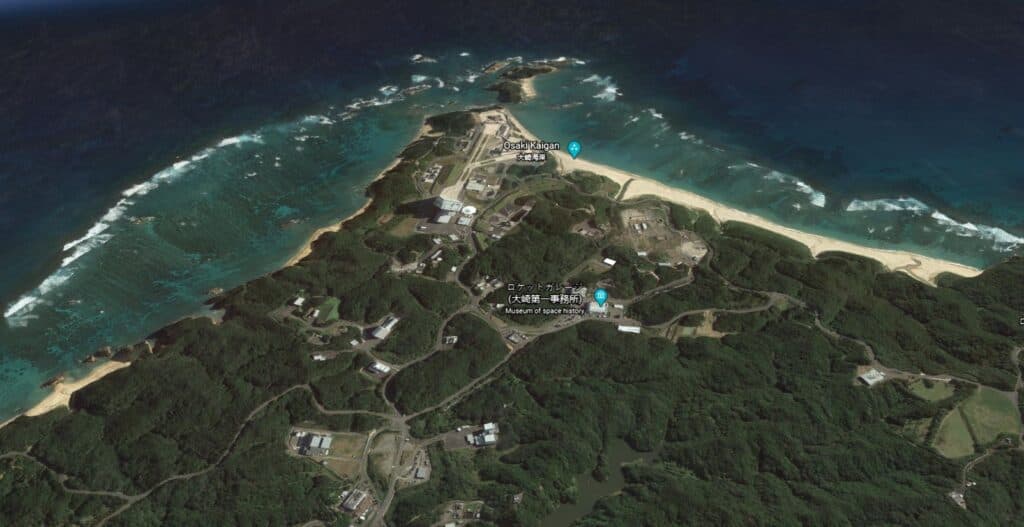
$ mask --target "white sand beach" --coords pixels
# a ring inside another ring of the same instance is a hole
[[[63,407],[68,407],[72,394],[90,384],[116,371],[129,366],[131,363],[109,360],[92,367],[83,377],[69,381],[60,381],[51,386],[52,392],[41,401],[24,412],[0,424],[0,428],[21,416],[36,416],[44,414],[52,410]]]
[[[967,277],[977,276],[982,270],[971,266],[905,251],[874,248],[799,230],[781,225],[758,215],[734,208],[689,191],[668,186],[660,182],[608,166],[572,157],[561,151],[553,151],[563,171],[581,170],[591,172],[608,178],[626,188],[619,198],[625,200],[647,196],[662,199],[695,209],[703,209],[719,222],[735,221],[750,224],[786,236],[806,245],[814,256],[831,251],[845,252],[874,259],[882,263],[887,269],[904,272],[920,281],[933,285],[938,275],[946,272]],[[506,112],[511,122],[519,128],[528,139],[537,140],[535,136],[510,114]]]

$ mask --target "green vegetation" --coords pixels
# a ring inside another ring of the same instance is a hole
[[[1008,503],[997,511],[980,505],[963,512],[944,497],[957,481],[957,466],[897,436],[892,427],[912,423],[924,415],[941,415],[938,410],[891,382],[870,390],[852,385],[849,352],[810,327],[794,322],[776,321],[757,332],[714,339],[684,339],[673,345],[661,339],[620,334],[608,325],[592,322],[547,335],[515,355],[496,381],[450,410],[439,410],[418,420],[418,432],[426,436],[464,422],[501,421],[503,438],[497,453],[477,453],[468,466],[457,465],[463,484],[447,494],[439,485],[426,500],[419,489],[401,493],[391,518],[397,525],[428,525],[440,502],[479,497],[487,502],[486,516],[497,524],[534,525],[559,503],[575,500],[575,478],[600,466],[600,452],[620,436],[637,450],[658,452],[658,462],[626,467],[627,486],[622,493],[603,498],[582,525],[679,525],[744,524],[751,518],[767,514],[780,524],[990,524],[1006,512]],[[519,506],[510,506],[509,497],[521,491],[527,494]],[[979,484],[990,489],[997,482],[986,480]],[[1006,490],[1018,497],[1024,489]]]
[[[560,283],[569,272],[596,252],[593,242],[582,236],[567,231],[568,227],[584,218],[581,213],[564,209],[546,200],[539,200],[517,229],[490,246],[465,266],[460,277],[463,283],[469,285],[475,283],[483,275],[502,277],[505,282],[531,283]]]
[[[955,409],[948,413],[941,423],[933,444],[934,448],[944,456],[952,459],[964,457],[974,453],[973,440],[965,420],[959,410]]]
[[[497,92],[497,97],[500,102],[509,103],[520,103],[524,98],[524,91],[522,86],[519,82],[511,80],[503,80],[487,87],[488,90]]]
[[[797,243],[744,224],[717,225],[705,214],[667,205],[670,224],[702,235],[712,251],[686,284],[686,269],[659,268],[605,237],[574,234],[571,227],[586,223],[616,232],[620,205],[608,198],[614,191],[585,173],[551,184],[539,172],[527,173],[511,199],[534,206],[516,229],[488,247],[449,246],[442,269],[465,260],[459,285],[443,274],[420,276],[392,272],[393,264],[411,262],[434,247],[428,236],[391,233],[421,198],[412,180],[418,165],[436,160],[438,140],[411,144],[400,164],[369,188],[374,203],[340,232],[323,235],[303,262],[230,290],[215,301],[226,314],[218,325],[207,319],[184,319],[153,334],[154,352],[138,345],[132,365],[76,392],[69,409],[17,420],[0,429],[0,525],[94,525],[127,503],[106,525],[255,525],[348,524],[336,508],[340,491],[353,485],[316,463],[288,453],[283,443],[292,425],[355,432],[380,431],[365,483],[382,497],[395,483],[386,451],[389,441],[427,448],[433,474],[425,483],[399,487],[386,516],[389,525],[426,527],[438,523],[445,502],[482,501],[481,525],[537,526],[558,506],[582,499],[579,477],[610,475],[609,452],[622,441],[651,461],[626,465],[622,491],[603,497],[575,526],[780,525],[1012,525],[1024,518],[1024,454],[996,440],[1021,433],[1019,409],[1000,390],[1015,390],[1019,373],[1010,356],[1024,341],[1015,322],[1024,310],[1024,260],[1015,257],[972,279],[945,277],[933,288],[854,255],[827,254],[815,259]],[[574,273],[586,282],[609,281],[616,296],[631,297],[676,280],[680,284],[632,303],[628,314],[649,326],[641,335],[621,333],[608,319],[529,329],[531,341],[511,355],[501,334],[464,289],[485,275],[511,282],[560,283]],[[285,306],[300,292],[321,307],[328,319],[368,328],[390,314],[402,318],[389,337],[352,349],[308,343],[310,328],[287,314]],[[887,367],[955,376],[968,381],[891,380],[868,389],[853,382],[854,371],[872,356]],[[462,424],[501,423],[497,447],[445,451],[446,434]],[[946,495],[959,484],[965,458],[1000,443],[1001,447],[970,471],[969,507],[961,510]],[[681,325],[698,326],[710,310],[723,337],[661,338]],[[436,130],[461,136],[477,121],[462,111],[429,119]],[[375,358],[393,362],[398,371],[383,380],[364,371]],[[587,267],[603,255],[621,261],[611,270]],[[454,346],[439,346],[443,335],[459,336]],[[313,362],[311,354],[328,351],[334,358]],[[402,441],[406,423],[413,437]]]
[[[682,312],[698,309],[713,308],[747,308],[764,304],[765,300],[754,294],[732,289],[718,276],[699,268],[694,270],[694,280],[692,284],[650,297],[630,306],[629,312],[631,316],[641,321],[646,325],[664,324]]]
[[[620,189],[620,185],[613,181],[604,177],[589,172],[581,171],[575,171],[565,176],[565,179],[574,184],[577,190],[583,194],[596,195],[609,198],[614,198],[618,193]]]
[[[953,395],[955,391],[953,387],[950,383],[933,381],[925,379],[913,381],[909,384],[908,389],[915,395],[927,401],[940,401]]]
[[[453,112],[429,117],[425,121],[434,131],[455,136],[464,134],[473,128],[477,121],[475,114],[472,112]]]
[[[1020,413],[1012,401],[1004,394],[990,388],[982,387],[962,403],[962,413],[969,423],[974,436],[979,444],[985,445],[994,441],[1002,434],[1017,436],[1021,433],[1021,420]]]
[[[823,254],[817,259],[811,259],[806,248],[793,241],[748,225],[727,223],[719,235],[707,239],[716,254],[709,267],[736,286],[782,292],[803,301],[827,325],[844,335],[855,335],[869,343],[884,364],[908,371],[953,374],[1001,389],[1013,389],[1018,374],[1010,358],[1010,350],[1016,347],[1014,330],[1006,325],[1017,317],[1008,305],[1024,308],[1024,295],[1007,295],[1006,289],[1021,290],[1017,284],[1024,283],[1024,262],[1016,258],[990,269],[975,279],[950,278],[943,281],[944,287],[930,287],[900,273],[883,273],[878,262],[847,254]]]
[[[654,272],[655,265],[637,256],[635,251],[622,247],[615,246],[604,249],[602,256],[616,260],[616,264],[601,275],[601,278],[610,281],[612,285],[608,289],[610,296],[617,298],[631,298],[648,291],[659,285],[659,278]]]
[[[403,369],[391,379],[387,387],[388,399],[394,402],[403,413],[411,413],[437,403],[484,374],[505,357],[507,350],[500,335],[485,322],[473,315],[459,315],[450,322],[444,331],[445,335],[458,336],[458,341],[451,349],[441,350],[412,368]]]
[[[549,73],[555,71],[555,67],[539,64],[525,64],[508,68],[501,73],[501,77],[513,80],[518,80],[530,78],[539,75]]]
[[[317,322],[321,324],[327,324],[339,319],[339,311],[338,311],[340,300],[334,297],[328,297],[321,302],[318,306],[320,312],[317,318]]]

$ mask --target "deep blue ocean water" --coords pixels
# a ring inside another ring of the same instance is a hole
[[[489,10],[463,4],[415,11],[385,2],[356,17],[324,2],[297,2],[284,9],[258,2],[212,8],[189,6],[141,13],[112,10],[95,20],[79,12],[41,13],[3,20],[5,66],[0,195],[0,295],[6,320],[0,326],[0,418],[42,397],[39,382],[62,371],[76,371],[79,359],[102,346],[132,343],[171,321],[200,312],[211,288],[232,286],[278,268],[316,228],[348,215],[362,204],[364,187],[414,133],[425,115],[493,102],[478,69],[492,58],[576,56],[583,63],[537,80],[540,97],[512,110],[545,140],[582,140],[586,157],[699,192],[795,226],[878,246],[906,248],[975,265],[989,265],[1018,250],[1023,237],[1024,83],[1021,14],[1011,5],[930,4],[930,8],[881,4],[814,8],[797,3],[653,4],[640,8],[589,3],[546,11],[529,27],[508,21],[529,3]],[[431,88],[404,98],[397,90],[420,84]],[[437,62],[411,61],[417,52]]]

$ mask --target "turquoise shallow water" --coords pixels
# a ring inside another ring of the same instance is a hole
[[[316,229],[348,215],[364,203],[364,188],[410,139],[426,115],[492,103],[495,95],[482,89],[489,80],[478,73],[487,58],[451,51],[431,62],[409,60],[406,68],[386,85],[366,85],[360,98],[328,101],[291,118],[244,131],[233,131],[152,174],[142,174],[112,202],[108,211],[66,244],[57,269],[38,283],[26,284],[25,292],[5,307],[5,324],[0,326],[0,419],[43,397],[39,382],[60,372],[77,369],[80,358],[102,346],[132,343],[171,321],[200,312],[211,288],[228,288],[280,267]],[[1024,240],[995,227],[956,221],[926,203],[910,198],[840,200],[806,183],[802,177],[750,162],[741,151],[688,130],[687,124],[664,115],[655,96],[638,100],[621,91],[615,78],[599,65],[580,64],[537,80],[539,98],[512,109],[542,139],[563,142],[580,139],[584,157],[687,188],[790,225],[867,244],[908,249],[980,266],[1000,260]],[[423,89],[413,95],[406,90],[415,85]]]

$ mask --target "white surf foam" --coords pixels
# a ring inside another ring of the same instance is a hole
[[[323,115],[309,115],[303,118],[302,122],[308,124],[332,125],[336,123],[327,116]]]
[[[664,115],[658,112],[657,112],[655,108],[647,108],[645,111],[652,117],[659,120],[664,118]]]
[[[764,179],[783,183],[793,185],[797,191],[807,195],[811,205],[821,208],[825,206],[827,202],[826,196],[798,178],[771,169],[768,174],[764,175]]]
[[[1024,237],[1017,236],[1001,228],[987,225],[980,225],[970,222],[958,222],[947,215],[914,198],[906,197],[869,200],[853,200],[846,208],[846,212],[909,212],[917,216],[921,216],[925,214],[948,233],[961,237],[978,239],[992,242],[992,249],[1001,252],[1010,252],[1024,245]],[[922,226],[923,231],[930,232],[930,228]],[[888,226],[886,232],[892,229]]]
[[[993,250],[1004,252],[1010,252],[1024,244],[1024,238],[1016,236],[1000,228],[983,225],[976,225],[970,222],[961,223],[936,210],[929,216],[939,224],[946,228],[946,232],[963,237],[971,237],[993,242]]]
[[[458,56],[462,57],[466,57],[470,56],[470,53],[465,51],[458,54],[460,55]]]
[[[436,63],[437,61],[436,59],[422,55],[417,53],[410,57],[410,61],[414,63]]]
[[[603,77],[593,74],[580,81],[584,83],[593,83],[603,88],[599,93],[593,96],[595,98],[607,102],[614,102],[622,93],[614,83],[612,77],[609,76]]]
[[[932,209],[928,206],[915,198],[905,197],[869,200],[855,199],[849,203],[845,210],[848,212],[856,212],[867,211],[874,212],[883,211],[887,212],[900,211],[909,211],[917,213],[924,213]]]
[[[175,162],[170,166],[161,170],[145,181],[134,185],[122,191],[122,197],[94,224],[82,236],[63,245],[62,252],[66,253],[59,268],[39,284],[33,291],[24,295],[8,306],[3,315],[9,325],[22,326],[34,317],[30,315],[35,308],[45,302],[44,296],[68,280],[75,273],[72,264],[90,252],[111,240],[114,236],[107,231],[126,214],[129,207],[135,203],[132,198],[143,196],[162,185],[176,180],[193,169],[197,163],[213,155],[217,148],[223,148],[253,142],[263,142],[260,134],[241,134],[220,140],[215,147],[206,148],[186,159]]]
[[[224,147],[234,145],[240,145],[246,143],[263,143],[262,137],[258,134],[242,134],[237,136],[226,138],[220,141],[217,145],[217,147]]]
[[[398,92],[399,88],[394,85],[386,85],[379,88],[378,90],[383,96],[388,97]]]

